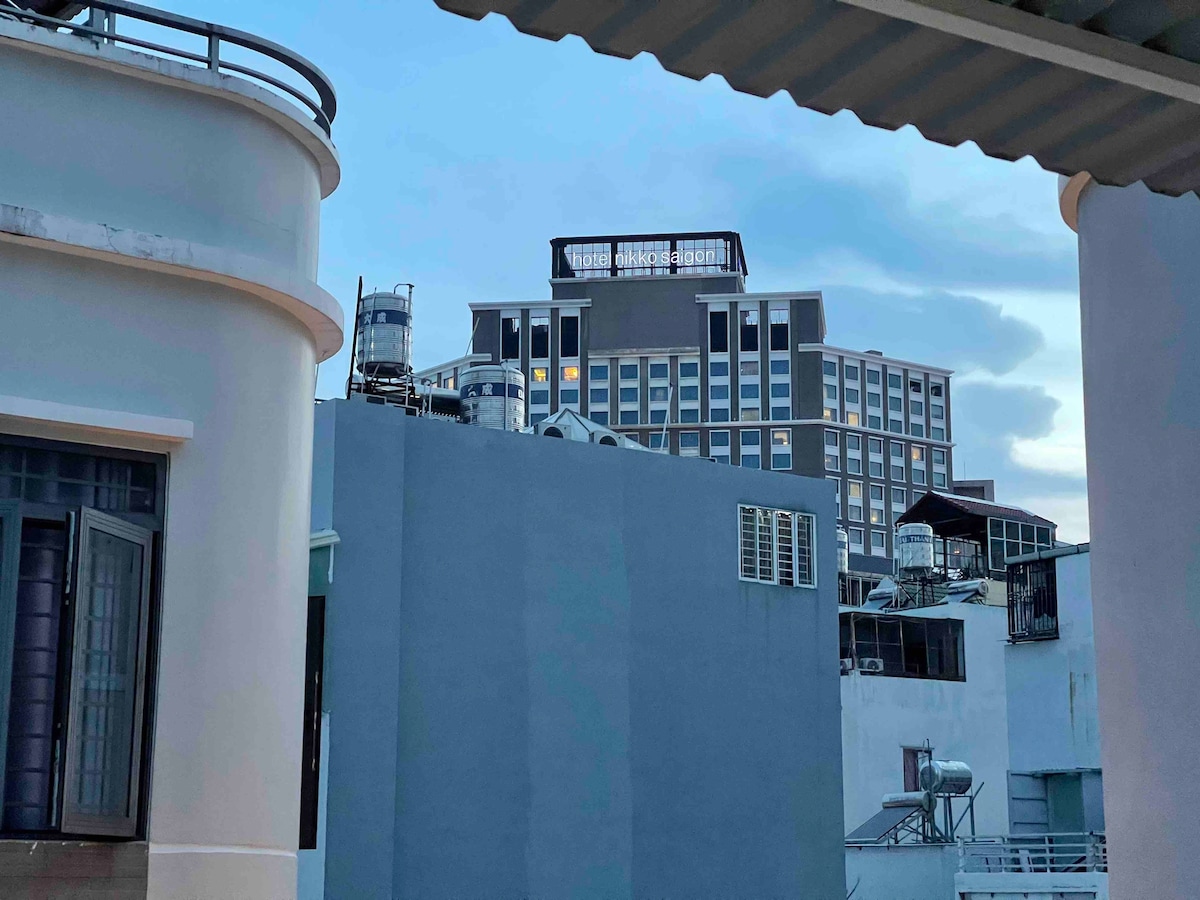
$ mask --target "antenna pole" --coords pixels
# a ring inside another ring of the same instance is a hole
[[[352,346],[350,360],[350,369],[346,386],[346,399],[349,399],[351,391],[356,360],[357,349],[358,326],[361,316],[361,308],[363,292],[363,278],[360,274],[358,280],[356,306],[353,328]]]
[[[464,356],[470,355],[473,345],[473,340],[477,330],[481,318],[475,318],[470,336],[468,340],[468,344]]]
[[[667,438],[667,428],[669,420],[671,400],[673,396],[674,385],[672,382],[669,386],[668,397],[668,406],[667,413],[664,420],[660,450],[669,454],[669,444]]]

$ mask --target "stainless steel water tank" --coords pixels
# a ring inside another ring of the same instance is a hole
[[[972,773],[970,768],[965,762],[949,760],[933,760],[924,762],[920,770],[919,781],[921,789],[937,794],[950,794],[959,795],[968,793],[972,785]]]
[[[370,377],[400,377],[410,371],[412,350],[412,294],[405,295],[389,292],[377,292],[363,297],[357,327],[358,367],[361,373]]]
[[[470,424],[491,428],[515,431],[525,427],[525,375],[519,370],[505,366],[487,365],[474,367],[463,371],[459,377],[461,407],[464,421]]]

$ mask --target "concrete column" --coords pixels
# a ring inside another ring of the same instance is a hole
[[[1200,202],[1194,194],[1177,199],[1153,194],[1141,185],[1119,189],[1090,184],[1084,175],[1063,183],[1063,215],[1079,234],[1083,356],[1094,606],[1105,805],[1112,900],[1193,896],[1200,867],[1193,844],[1200,802],[1200,780],[1196,776],[1197,747],[1200,742],[1200,706],[1195,687],[1200,667],[1200,399]]]

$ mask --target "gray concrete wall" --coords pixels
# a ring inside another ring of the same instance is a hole
[[[1194,896],[1200,868],[1193,840],[1200,797],[1195,748],[1200,745],[1200,722],[1195,684],[1200,658],[1200,514],[1194,486],[1200,466],[1200,367],[1197,350],[1200,345],[1200,259],[1195,240],[1200,231],[1200,202],[1194,194],[1175,199],[1151,194],[1141,185],[1120,189],[1092,185],[1084,191],[1079,208],[1080,278],[1092,575],[1104,788],[1113,900]]]
[[[325,893],[329,900],[406,897],[844,897],[833,487],[823,482],[670,457],[406,418],[392,409],[336,400],[317,407],[318,429],[332,421],[337,449],[332,524],[341,536],[328,611],[325,705],[331,717]],[[780,588],[738,581],[738,501],[813,511],[819,520],[817,589]]]

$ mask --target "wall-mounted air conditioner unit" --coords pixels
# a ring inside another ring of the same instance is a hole
[[[858,662],[858,666],[859,670],[865,672],[882,673],[884,670],[884,661],[880,658],[861,658]]]
[[[854,660],[851,658],[842,658],[840,661],[842,673],[849,673],[855,670]]]

